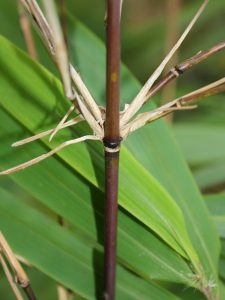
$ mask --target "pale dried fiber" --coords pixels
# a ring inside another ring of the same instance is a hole
[[[142,107],[146,100],[146,96],[148,92],[155,82],[159,77],[164,69],[166,65],[181,45],[192,28],[202,13],[206,6],[208,2],[208,0],[206,0],[202,5],[188,26],[183,33],[178,41],[169,53],[155,71],[150,77],[138,94],[132,102],[123,116],[122,115],[121,122],[121,126],[125,125],[139,110]]]
[[[14,281],[14,279],[2,255],[0,253],[0,263],[2,266],[4,272],[9,283],[14,294],[16,299],[19,300],[23,300],[22,294],[21,293],[19,289]]]
[[[64,39],[59,20],[56,10],[56,8],[53,0],[43,0],[44,5],[50,26],[53,33],[54,42],[55,50],[56,63],[57,63],[61,76],[64,88],[65,95],[70,99],[73,99],[74,97],[72,89],[71,78],[69,70],[69,62],[67,50]]]
[[[16,147],[24,145],[32,142],[36,140],[40,139],[53,133],[55,129],[55,128],[45,131],[40,133],[34,136],[18,141],[13,144],[12,143],[12,147]],[[70,120],[63,124],[59,130],[61,130],[63,129],[79,123],[79,122],[84,121],[84,120],[83,116],[80,115],[75,118],[71,120]]]
[[[16,258],[14,254],[4,236],[1,231],[0,234],[0,247],[1,251],[7,259],[7,260],[12,268],[18,283],[23,287],[27,287],[29,284],[29,280],[25,272]]]
[[[68,118],[75,109],[74,105],[72,105],[69,109],[68,111],[61,120],[51,134],[49,138],[49,141],[50,143],[53,138],[57,133],[57,132],[63,128],[63,126]]]
[[[47,153],[37,157],[29,161],[14,167],[4,171],[0,172],[0,175],[7,175],[25,169],[42,161],[53,155],[64,148],[70,145],[71,145],[82,142],[86,140],[100,140],[99,137],[97,137],[92,135],[88,135],[79,138],[67,141],[58,146],[54,149]]]

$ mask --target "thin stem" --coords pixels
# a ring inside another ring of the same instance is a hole
[[[45,0],[44,2],[47,7],[48,12],[50,12],[51,20],[53,16],[53,28],[51,29],[45,17],[36,0],[19,0],[23,7],[28,11],[37,27],[38,31],[41,35],[43,41],[52,58],[54,63],[59,67],[59,59],[57,62],[56,51],[58,54],[58,56],[62,54],[64,56],[64,60],[67,60],[67,51],[62,51],[61,45],[64,45],[64,40],[61,44],[61,39],[60,26],[56,25],[57,21],[57,15],[54,11],[54,2]],[[103,122],[101,112],[99,108],[91,94],[78,73],[73,66],[69,63],[69,71],[67,67],[67,63],[63,63],[60,59],[61,74],[64,79],[63,84],[67,79],[67,88],[64,86],[65,91],[70,86],[67,71],[71,72],[69,75],[73,82],[75,87],[79,92],[90,114],[95,118],[96,122],[96,126],[92,127],[92,125],[88,122],[94,132],[98,133],[95,128],[99,126],[101,132],[103,131],[102,126]],[[67,97],[72,99],[76,108],[80,112],[78,101],[75,100],[73,93],[68,90]],[[53,35],[53,31],[56,31],[57,39],[59,44],[57,49],[57,45],[56,36]],[[53,11],[52,9],[48,9],[50,5],[53,6]],[[59,28],[59,31],[56,30],[56,27]],[[98,127],[97,131],[99,131]]]
[[[117,229],[118,192],[119,160],[120,131],[119,126],[120,94],[120,26],[121,4],[121,0],[108,0],[107,3],[107,97],[106,110],[105,133],[104,139],[105,149],[105,195],[106,199],[105,216],[105,243],[104,272],[104,294],[103,298],[106,300],[111,300],[115,299],[116,263],[116,251]]]
[[[58,284],[57,288],[58,300],[66,300],[73,299],[73,293],[71,291],[60,284]]]
[[[29,285],[25,287],[23,287],[23,289],[28,299],[29,300],[36,300],[36,298],[32,289],[30,285]]]
[[[168,53],[169,51],[175,43],[178,38],[179,34],[179,21],[181,6],[181,0],[167,0],[166,3],[167,32],[165,47],[165,53]],[[175,97],[176,91],[176,81],[174,81],[165,88],[162,93],[162,99],[161,103],[163,104],[169,99],[167,98],[172,99]],[[178,60],[178,56],[179,48],[178,50],[171,59],[170,63],[171,64],[166,66],[164,71],[164,75],[168,73],[170,71],[170,67],[176,64]],[[167,121],[171,121],[170,117]]]
[[[194,66],[198,64],[212,56],[223,50],[225,50],[225,41],[224,41],[207,50],[199,52],[198,54],[188,59],[177,65],[168,72],[147,94],[145,102],[147,102],[151,98],[170,82],[174,79],[175,79],[190,69]]]
[[[9,264],[10,265],[17,283],[24,291],[26,295],[28,300],[36,300],[36,298],[30,285],[29,279],[27,275],[19,262],[16,257],[5,238],[1,232],[0,233],[0,250],[3,254]],[[8,280],[10,280],[10,276],[9,273],[5,267],[4,261],[1,255],[1,262],[6,273]]]
[[[7,265],[6,261],[5,261],[3,256],[0,253],[0,263],[2,266],[4,272],[8,281],[15,296],[17,300],[23,300],[23,298],[19,289],[14,281],[14,279]]]
[[[35,43],[33,38],[29,20],[24,9],[19,1],[18,2],[18,9],[20,24],[21,28],[24,38],[28,52],[30,55],[32,59],[36,60],[38,59],[38,55],[36,50]]]
[[[223,92],[225,89],[225,78],[222,79],[209,85],[186,95],[180,98],[179,99],[182,105],[188,104],[191,102],[196,101],[200,99],[202,99],[206,97],[212,96],[219,93]]]
[[[175,111],[180,110],[186,110],[196,108],[196,106],[188,106],[188,104],[194,101],[210,96],[217,94],[221,92],[225,91],[225,77],[217,81],[195,91],[183,96],[176,99],[152,111],[140,114],[132,121],[128,124],[122,128],[121,132],[123,137],[127,137],[130,133],[140,128],[145,125],[165,116]]]
[[[117,227],[118,193],[118,183],[119,161],[119,152],[112,153],[105,151],[105,176],[106,180],[105,185],[106,200],[105,219],[105,246],[104,269],[104,300],[111,300],[115,299],[115,289],[116,267],[116,253]]]
[[[62,29],[63,34],[65,43],[68,49],[68,24],[67,20],[66,5],[66,0],[59,0],[60,16],[60,18]]]
[[[207,5],[209,0],[205,0],[199,9],[196,14],[187,27],[177,42],[168,54],[156,69],[147,81],[134,99],[128,107],[124,114],[122,115],[120,123],[122,127],[123,126],[128,123],[131,118],[136,114],[146,101],[146,96],[148,92],[159,77],[161,75],[167,64],[179,48],[202,13]]]
[[[105,138],[108,138],[117,140],[120,138],[119,129],[119,115],[120,105],[119,101],[120,79],[120,0],[108,0],[108,5],[107,12],[108,10],[107,27],[107,97],[106,110],[105,133]]]

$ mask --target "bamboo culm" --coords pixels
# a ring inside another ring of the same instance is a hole
[[[105,133],[104,139],[105,151],[105,234],[104,249],[105,253],[104,258],[104,289],[103,300],[111,300],[115,299],[116,263],[116,250],[117,228],[118,193],[119,160],[120,133],[119,124],[120,98],[120,10],[121,0],[107,0],[107,18],[106,22],[107,30],[107,80],[107,88],[106,86],[107,93],[106,97],[107,101],[106,106]]]

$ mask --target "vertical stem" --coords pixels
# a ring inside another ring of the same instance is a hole
[[[120,133],[119,126],[120,94],[120,10],[121,0],[108,0],[107,3],[107,97],[106,110],[105,133],[104,141],[105,147],[105,195],[106,199],[105,212],[105,247],[104,270],[104,300],[111,300],[115,299],[116,263],[116,250],[117,228],[118,193],[119,160]]]
[[[167,54],[171,49],[178,39],[179,35],[179,19],[181,7],[181,0],[167,0],[166,6],[167,26],[167,33],[165,49],[165,54]],[[176,91],[176,81],[175,81],[168,84],[163,91],[162,96],[162,104],[166,103],[167,101],[172,99],[175,97]],[[170,63],[165,69],[164,74],[167,74],[170,70],[171,65],[176,65],[178,58],[178,50],[171,59]],[[171,121],[172,115],[167,116],[167,121]]]
[[[18,0],[18,5],[19,19],[21,28],[24,38],[28,52],[33,60],[38,60],[38,55],[36,50],[35,43],[33,38],[32,31],[30,27],[30,23],[25,11],[20,2]]]
[[[68,49],[68,24],[67,19],[66,4],[66,0],[59,0],[60,16],[60,18],[62,29],[63,34],[65,43]]]
[[[106,187],[106,200],[105,223],[105,249],[104,272],[104,300],[113,300],[115,297],[116,259],[116,253],[117,225],[117,213],[118,205],[117,201],[118,197],[118,181],[119,159],[119,152],[111,153],[105,151],[105,165]]]
[[[120,87],[120,0],[108,0],[107,15],[107,97],[106,110],[105,133],[105,139],[112,141],[113,139],[117,143],[120,137],[119,128],[119,117],[120,103],[119,99]]]
[[[32,289],[30,285],[27,286],[23,288],[23,289],[26,295],[29,300],[36,300],[36,298]]]

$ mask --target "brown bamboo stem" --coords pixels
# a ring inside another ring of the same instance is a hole
[[[105,220],[105,246],[104,269],[104,291],[103,300],[111,300],[115,299],[116,261],[116,252],[117,226],[117,215],[118,205],[117,201],[118,197],[118,182],[119,160],[119,152],[112,153],[105,151],[105,191],[106,195]]]
[[[177,65],[173,68],[148,92],[145,103],[146,102],[155,95],[164,87],[170,82],[174,79],[178,78],[181,75],[185,72],[190,69],[194,66],[214,55],[219,52],[223,50],[225,50],[225,41],[224,41],[220,43],[211,48],[204,51],[199,52],[198,54],[188,59]]]
[[[25,287],[23,287],[23,289],[28,299],[29,300],[36,300],[36,298],[32,289],[30,285],[29,285]]]
[[[121,0],[107,0],[107,20],[106,24],[107,28],[107,78],[106,83],[107,97],[106,110],[105,133],[104,139],[105,151],[105,196],[106,200],[105,211],[105,237],[104,276],[104,290],[103,299],[107,300],[111,300],[115,299],[116,263],[117,216],[118,204],[118,187],[119,165],[119,155],[120,135],[119,122],[120,100],[120,11]]]

